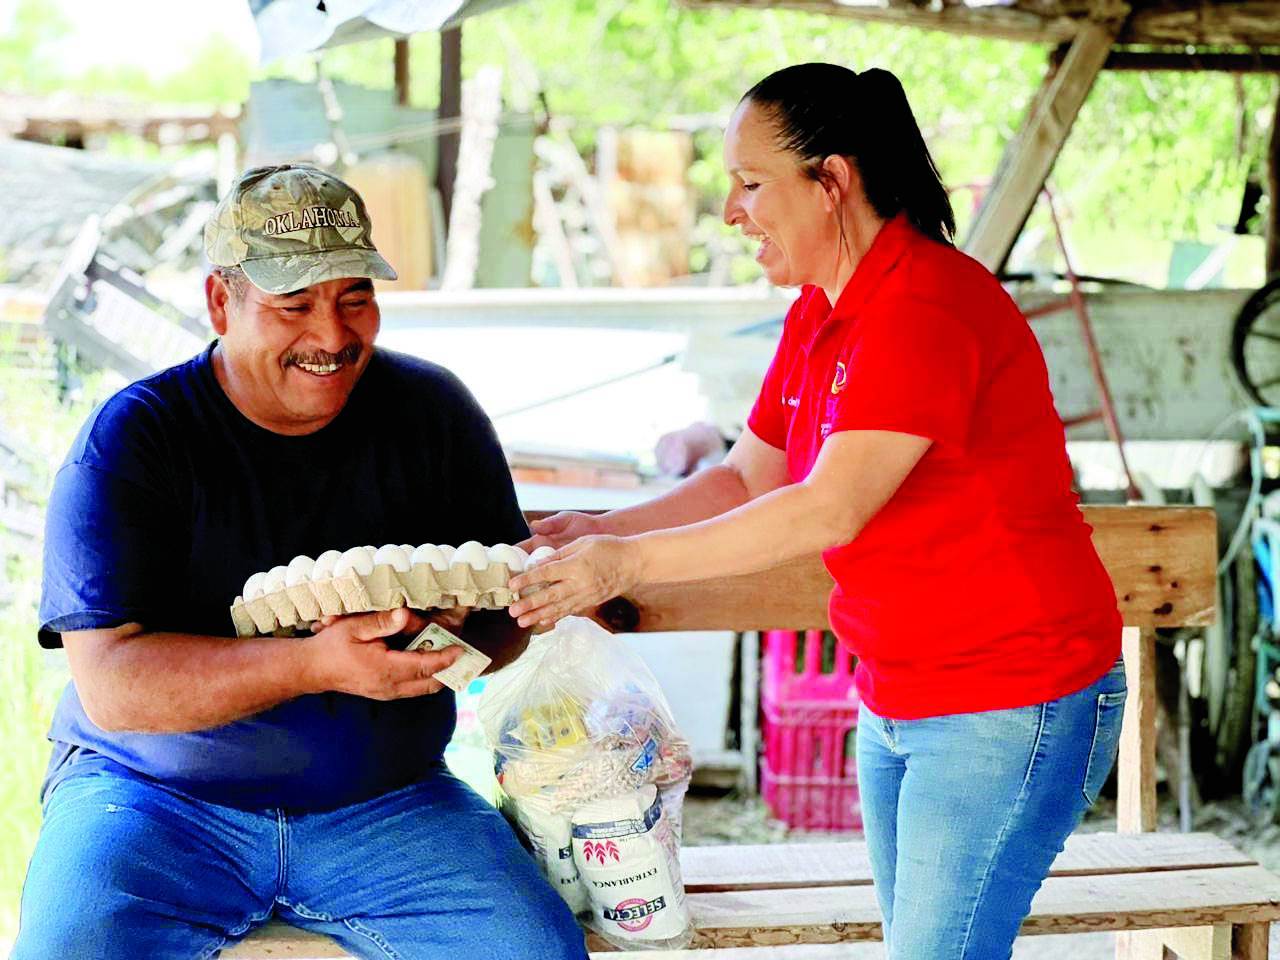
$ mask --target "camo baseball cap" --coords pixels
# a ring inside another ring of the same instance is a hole
[[[294,291],[322,282],[349,277],[363,277],[393,280],[398,276],[372,244],[370,221],[361,197],[351,187],[333,175],[307,164],[289,164],[253,168],[242,174],[215,209],[204,229],[204,246],[210,262],[219,267],[239,266],[254,286],[273,295]]]

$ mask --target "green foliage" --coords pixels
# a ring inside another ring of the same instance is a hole
[[[944,34],[785,10],[749,9],[690,10],[671,0],[540,0],[511,6],[468,21],[463,28],[464,75],[492,63],[504,68],[507,100],[516,109],[536,109],[541,93],[554,117],[567,124],[577,145],[590,155],[600,124],[675,127],[696,131],[696,157],[690,175],[701,200],[695,268],[709,262],[707,244],[738,243],[715,224],[727,183],[719,161],[719,129],[744,90],[765,74],[788,63],[820,59],[860,68],[886,66],[900,76],[947,183],[960,186],[989,180],[1045,69],[1046,47]],[[1220,74],[1104,74],[1089,98],[1053,176],[1084,271],[1159,279],[1171,241],[1219,242],[1236,218],[1246,174],[1262,170],[1262,148],[1277,90],[1273,77],[1249,76],[1238,81]],[[11,29],[0,40],[0,86],[37,92],[61,89],[175,102],[243,101],[254,76],[315,77],[314,57],[294,57],[257,72],[225,37],[212,36],[180,72],[158,79],[131,65],[78,71],[51,58],[56,42],[71,29],[55,7],[38,0],[20,0]],[[335,48],[322,54],[323,72],[336,79],[388,89],[393,81],[391,40]],[[412,38],[411,94],[416,106],[438,104],[439,37],[425,33]],[[955,197],[962,234],[971,214],[971,194]],[[734,272],[745,280],[756,274],[748,257]],[[1043,232],[1048,222],[1041,211],[1029,223]]]
[[[34,569],[10,571],[20,589],[18,598],[11,604],[0,606],[0,733],[6,748],[0,752],[0,835],[6,839],[0,847],[0,953],[16,932],[19,897],[26,868],[39,829],[40,814],[37,790],[50,754],[46,735],[53,707],[66,678],[58,669],[47,664],[35,642]]]
[[[42,91],[55,88],[64,75],[54,57],[54,46],[71,31],[69,23],[57,8],[37,0],[21,0],[7,29],[0,32],[0,89]]]
[[[38,788],[50,753],[46,735],[54,706],[67,679],[64,656],[40,651],[36,639],[39,580],[38,557],[21,557],[4,572],[15,593],[10,602],[0,604],[0,744],[0,837],[6,838],[0,845],[0,956],[7,953],[6,945],[16,931],[19,893],[40,823]],[[75,402],[60,404],[53,380],[48,375],[49,357],[40,355],[31,365],[0,365],[0,427],[28,453],[37,466],[39,489],[47,490],[53,466],[61,460],[90,408],[110,388],[102,374],[89,374]],[[13,356],[13,342],[0,342],[0,356]]]

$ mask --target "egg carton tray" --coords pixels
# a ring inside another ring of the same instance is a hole
[[[295,557],[291,562],[251,576],[229,609],[237,636],[250,636],[306,627],[324,617],[389,610],[405,606],[424,610],[453,608],[502,609],[519,598],[507,585],[511,578],[555,552],[543,546],[530,555],[517,547],[501,544],[488,548],[473,540],[456,549],[446,545],[356,547],[343,552],[330,549],[314,560],[306,556]]]

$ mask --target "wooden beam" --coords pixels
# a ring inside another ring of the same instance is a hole
[[[1126,627],[1123,632],[1123,651],[1129,693],[1123,719],[1118,761],[1117,832],[1134,833],[1153,831],[1157,825],[1155,772],[1156,752],[1155,718],[1156,712],[1155,672],[1156,666],[1154,632],[1134,627]]]
[[[890,0],[881,4],[851,3],[840,0],[679,0],[684,6],[705,9],[712,6],[763,9],[787,8],[868,22],[879,22],[964,35],[1051,44],[1070,40],[1087,17],[1087,3],[1019,0],[1006,4],[980,6],[948,1],[938,5]],[[1137,8],[1116,38],[1125,44],[1240,47],[1262,50],[1280,45],[1280,20],[1276,0],[1233,0],[1229,2],[1187,2],[1183,0],[1164,0]]]
[[[394,83],[397,105],[406,106],[410,103],[410,84],[411,80],[410,57],[410,43],[407,37],[395,39],[394,54]]]
[[[1085,23],[1073,39],[1060,69],[1050,70],[1021,131],[1007,147],[996,174],[963,247],[970,254],[994,272],[1000,272],[1070,132],[1080,108],[1097,77],[1122,23],[1118,20]]]
[[[1093,530],[1093,542],[1116,587],[1118,602],[1124,624],[1141,627],[1204,625],[1214,620],[1216,597],[1217,524],[1213,509],[1198,507],[1085,506],[1083,514]],[[833,583],[818,555],[791,561],[761,573],[688,583],[644,586],[625,599],[608,602],[596,613],[601,622],[616,632],[691,630],[827,629],[827,603]]]
[[[462,28],[460,24],[440,32],[440,102],[437,116],[440,121],[457,120],[461,115],[461,88]],[[445,223],[449,220],[454,185],[457,169],[457,157],[460,140],[460,130],[446,127],[439,134],[437,140],[437,188],[441,197]]]
[[[1278,95],[1272,114],[1272,126],[1268,143],[1267,158],[1267,188],[1270,201],[1265,228],[1266,245],[1265,250],[1265,274],[1268,279],[1280,275],[1280,95]]]
[[[833,0],[679,0],[684,5],[692,8],[725,7],[744,7],[760,9],[788,9],[872,22],[879,22],[956,34],[1027,42],[1052,43],[1068,40],[1077,32],[1077,22],[1068,15],[1045,15],[1006,6],[970,7],[957,4],[938,8],[910,3],[875,6],[853,6]]]
[[[1232,955],[1233,960],[1268,960],[1270,922],[1255,922],[1237,925],[1233,930]]]
[[[1104,62],[1103,71],[1138,71],[1221,72],[1237,74],[1280,73],[1280,53],[1248,52],[1244,53],[1179,51],[1175,50],[1113,50]],[[1068,48],[1064,45],[1055,49],[1050,56],[1052,62],[1061,63]]]

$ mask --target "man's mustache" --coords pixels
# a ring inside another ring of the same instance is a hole
[[[354,364],[359,358],[362,351],[361,345],[357,343],[352,343],[337,353],[332,353],[325,351],[317,351],[304,353],[298,352],[289,352],[284,359],[284,365],[296,364],[300,363],[319,366],[332,364],[341,365]]]

